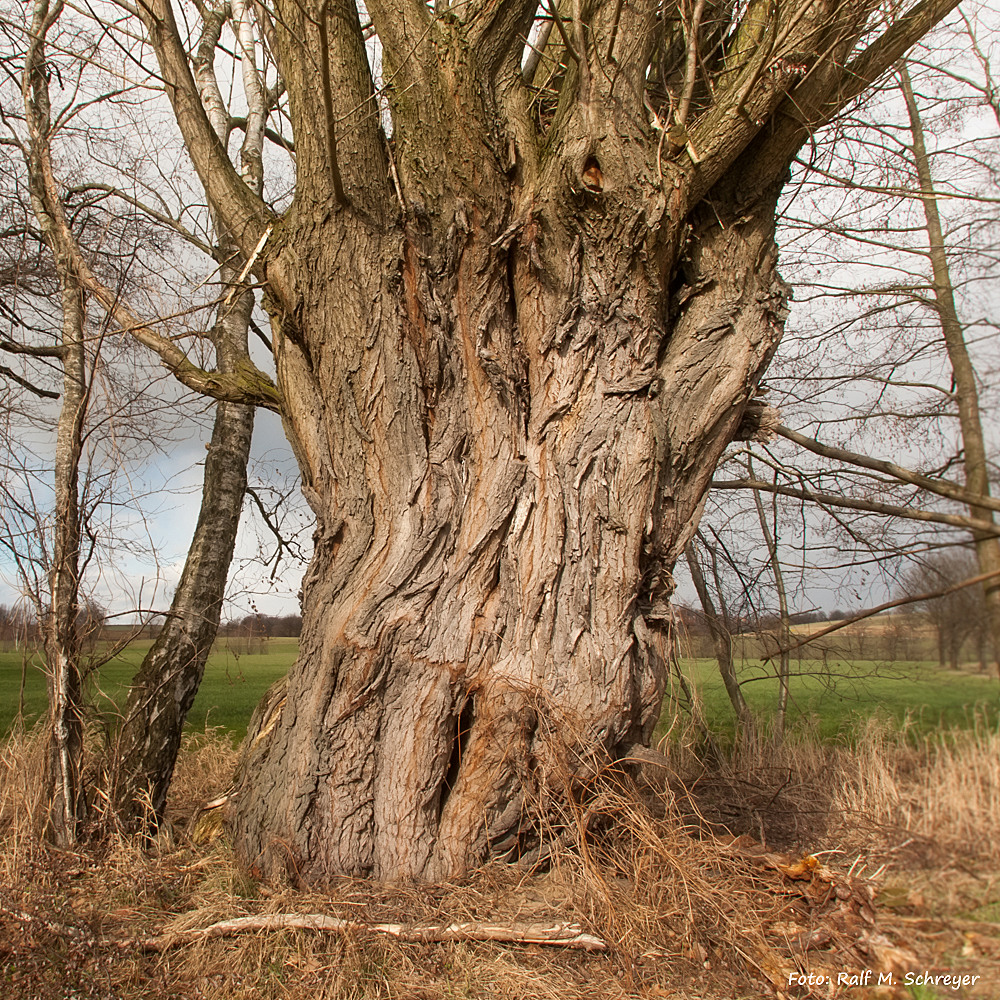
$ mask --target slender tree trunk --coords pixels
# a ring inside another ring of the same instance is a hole
[[[50,602],[42,622],[45,649],[48,704],[48,742],[45,778],[49,808],[46,826],[48,835],[61,847],[75,844],[87,808],[81,781],[83,742],[83,703],[79,618],[81,516],[78,492],[84,421],[87,408],[87,360],[84,339],[84,304],[80,288],[68,273],[61,275],[63,324],[63,390],[58,423],[54,469],[53,524],[49,578]]]
[[[920,186],[929,243],[929,257],[932,269],[935,306],[953,375],[967,489],[983,496],[990,496],[989,468],[980,412],[976,373],[969,354],[954,298],[954,289],[937,201],[930,157],[927,150],[924,129],[905,62],[897,68],[909,116],[914,162]],[[1000,571],[1000,538],[979,532],[973,532],[977,559],[981,573]],[[986,614],[995,649],[1000,649],[1000,576],[984,583]],[[970,516],[993,523],[995,519],[992,509],[969,504]],[[1000,659],[995,665],[1000,670]]]
[[[68,255],[60,249],[56,221],[46,203],[46,189],[51,180],[51,165],[47,157],[51,123],[44,36],[59,14],[46,0],[35,0],[31,13],[31,31],[22,83],[26,127],[29,135],[27,163],[30,198],[39,229],[53,253],[59,280],[62,317],[61,352],[63,387],[57,428],[54,470],[52,532],[48,571],[49,601],[47,609],[38,601],[43,646],[46,658],[48,705],[48,735],[44,779],[48,812],[41,822],[47,833],[59,845],[75,844],[86,808],[81,782],[81,763],[83,748],[82,685],[78,620],[79,606],[81,517],[79,501],[79,474],[88,397],[88,364],[85,340],[85,304],[79,276]]]
[[[693,541],[685,547],[685,558],[708,625],[712,636],[713,646],[720,673],[730,701],[739,724],[748,736],[754,732],[754,721],[744,697],[737,677],[734,663],[732,635],[728,627],[722,595],[719,594],[721,613],[715,609]]]
[[[961,641],[956,635],[951,637],[948,648],[948,658],[950,669],[956,672],[959,668],[959,664],[961,645]]]
[[[253,427],[253,408],[233,403],[219,403],[206,461],[200,514],[178,586],[161,630],[131,682],[122,727],[108,751],[107,770],[113,808],[109,820],[118,827],[137,831],[156,824],[162,817],[186,719],[204,675],[205,665],[215,639],[246,488],[246,472]]]
[[[186,719],[197,693],[217,632],[247,484],[247,470],[254,420],[254,407],[219,401],[206,457],[199,515],[180,580],[160,632],[132,680],[121,727],[109,747],[105,763],[111,808],[108,825],[131,831],[147,830],[161,821]],[[234,371],[248,355],[247,331],[254,304],[253,293],[243,290],[220,305],[213,334],[219,373]],[[224,284],[235,282],[241,262],[238,254],[219,269]]]
[[[775,536],[768,524],[759,491],[755,490],[754,497],[760,526],[768,553],[768,559],[774,581],[779,604],[778,669],[778,698],[775,716],[775,738],[779,740],[783,737],[785,726],[789,697],[790,665],[788,648],[790,637],[789,615],[787,597]],[[753,479],[752,465],[747,469]]]
[[[132,680],[123,724],[108,759],[113,824],[129,829],[145,829],[161,821],[186,719],[202,681],[205,666],[216,637],[247,484],[247,472],[254,418],[254,407],[229,402],[219,402],[205,464],[201,508],[180,581],[161,632]],[[192,63],[202,105],[216,137],[227,143],[230,123],[215,75],[214,62],[218,42],[229,12],[243,53],[244,83],[248,105],[247,127],[241,149],[242,174],[248,185],[259,194],[262,187],[261,152],[265,111],[246,3],[236,0],[228,11],[224,4],[207,11],[204,27]],[[212,338],[216,351],[216,370],[223,375],[237,372],[249,359],[247,333],[255,302],[253,292],[238,287],[244,260],[217,215],[213,213],[222,286],[231,289],[219,307]]]

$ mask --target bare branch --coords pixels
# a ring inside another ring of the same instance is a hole
[[[0,374],[14,382],[41,398],[56,399],[60,399],[60,393],[38,387],[6,366],[0,364]]]
[[[67,194],[85,193],[91,191],[103,192],[120,199],[136,208],[168,229],[174,232],[187,242],[209,256],[213,256],[213,248],[198,237],[184,226],[177,220],[154,208],[146,202],[127,193],[116,187],[106,184],[95,182],[66,188]]]
[[[1000,538],[1000,526],[987,521],[951,514],[930,511],[841,496],[836,494],[782,486],[758,480],[715,480],[711,481],[711,488],[722,490],[757,490],[812,502],[820,505],[838,507],[899,517],[907,519],[945,524],[994,536]]]
[[[1000,576],[1000,569],[977,575],[945,588],[893,600],[837,622],[776,653],[789,652],[797,648],[808,645],[823,637],[848,626],[894,608],[936,599],[966,588],[995,579]]]
[[[876,471],[946,498],[966,504],[1000,511],[1000,500],[968,491],[952,481],[926,476],[888,461],[876,459],[822,443],[783,426],[777,426],[775,433],[820,456]]]
[[[958,6],[959,0],[921,0],[912,9],[898,18],[894,23],[847,66],[842,87],[834,100],[827,107],[824,120],[829,121],[844,107],[890,69],[915,44],[932,28]]]
[[[5,338],[0,340],[0,349],[10,354],[23,355],[42,358],[60,358],[64,356],[65,350],[62,345],[42,347],[20,344]]]

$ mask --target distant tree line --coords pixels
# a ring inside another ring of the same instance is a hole
[[[275,616],[260,614],[251,614],[241,618],[231,620],[221,625],[219,631],[220,636],[233,637],[261,637],[266,638],[289,637],[299,637],[302,625],[302,615]]]
[[[776,627],[780,622],[780,617],[774,613],[739,616],[731,622],[733,634],[754,633]],[[711,630],[703,612],[692,607],[679,604],[675,609],[677,617],[687,631],[693,635],[709,634]],[[828,612],[816,610],[790,613],[789,618],[789,625],[800,625],[841,620],[848,617],[849,613],[839,609]]]
[[[257,655],[266,653],[270,638],[289,637],[299,637],[302,625],[301,615],[272,616],[255,613],[222,624],[219,629],[219,639],[224,641],[227,651],[236,656],[244,654]]]
[[[7,652],[27,646],[36,646],[40,640],[41,633],[37,616],[33,610],[26,608],[0,604],[0,649]],[[96,602],[88,599],[78,608],[76,618],[76,629],[81,648],[92,648],[94,644],[101,636],[107,614],[106,609]]]

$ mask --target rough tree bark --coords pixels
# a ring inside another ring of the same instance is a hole
[[[775,270],[774,206],[791,158],[812,129],[886,68],[954,1],[923,2],[852,60],[871,6],[828,1],[778,10],[756,1],[721,44],[715,27],[660,75],[686,102],[675,119],[662,92],[650,126],[647,67],[683,35],[652,1],[574,3],[559,31],[567,57],[554,104],[539,114],[521,72],[522,45],[536,12],[535,0],[484,0],[436,14],[419,0],[369,0],[367,6],[382,47],[393,127],[391,142],[383,134],[357,9],[345,0],[277,0],[266,34],[289,97],[297,173],[293,205],[279,218],[241,181],[205,118],[169,0],[145,0],[143,17],[182,132],[210,200],[266,286],[282,412],[316,519],[315,555],[303,585],[304,621],[299,660],[245,758],[231,827],[241,856],[266,874],[285,869],[311,881],[342,872],[386,878],[441,878],[493,856],[513,857],[530,846],[545,797],[578,797],[595,771],[649,737],[658,715],[666,670],[663,630],[674,562],[694,530],[707,484],[780,337],[786,291]],[[715,72],[712,88],[697,83],[699,57]]]

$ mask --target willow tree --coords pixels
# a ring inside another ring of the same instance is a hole
[[[807,137],[894,63],[957,0],[922,0],[890,24],[871,0],[666,4],[653,0],[565,0],[553,10],[530,0],[480,0],[432,9],[420,0],[367,0],[365,19],[348,0],[230,1],[251,129],[266,131],[294,155],[294,197],[279,211],[259,195],[253,168],[238,170],[210,122],[197,59],[197,19],[215,8],[200,0],[178,20],[169,0],[141,0],[129,10],[141,19],[186,146],[216,219],[265,291],[276,373],[274,386],[248,365],[229,372],[204,372],[148,326],[126,316],[125,326],[156,350],[183,381],[221,398],[251,400],[280,411],[316,518],[315,552],[304,583],[301,651],[282,698],[272,701],[242,768],[231,825],[243,858],[266,873],[287,866],[309,880],[340,873],[435,879],[526,848],[547,798],[576,795],[595,769],[650,737],[666,678],[664,633],[674,562],[693,533],[714,466],[730,439],[753,430],[755,387],[781,336],[787,292],[776,271],[775,204],[793,157]]]

